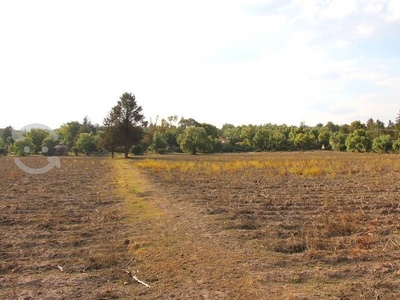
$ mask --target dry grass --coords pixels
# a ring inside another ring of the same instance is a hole
[[[344,299],[380,297],[386,299],[396,299],[400,294],[390,288],[400,283],[397,258],[400,252],[398,231],[400,227],[396,216],[400,208],[400,185],[399,176],[400,164],[397,155],[383,155],[322,152],[306,153],[281,153],[230,155],[168,156],[144,159],[135,165],[143,170],[159,188],[167,191],[178,201],[187,201],[212,218],[210,229],[218,232],[218,238],[235,239],[250,257],[246,264],[257,279],[252,282],[261,292],[280,299]],[[281,286],[287,286],[287,291],[282,291]],[[381,282],[391,282],[387,286]],[[273,266],[265,269],[263,265]],[[264,290],[264,284],[270,288]],[[286,276],[280,273],[291,274]]]
[[[125,221],[125,217],[121,209],[123,201],[114,191],[115,186],[112,181],[111,167],[108,160],[97,158],[63,158],[61,168],[42,175],[30,175],[21,171],[15,166],[11,157],[0,157],[0,165],[3,173],[0,182],[0,228],[1,232],[0,247],[0,299],[58,299],[62,297],[70,299],[107,299],[122,298],[130,292],[120,281],[127,279],[122,269],[130,259],[124,243],[126,236],[125,232],[129,227]],[[44,157],[29,157],[22,160],[31,167],[40,167],[47,163]]]
[[[399,299],[398,287],[400,283],[400,223],[397,216],[400,211],[400,165],[397,155],[382,155],[321,152],[222,155],[170,155],[124,160],[110,160],[87,158],[67,158],[62,161],[62,168],[41,177],[27,175],[14,168],[10,158],[0,158],[0,164],[5,175],[0,182],[0,221],[2,238],[0,242],[0,297],[4,299],[27,297],[50,299],[62,295],[71,299]],[[126,269],[152,287],[147,288],[128,277]],[[42,163],[41,158],[27,158],[25,162],[38,166]]]

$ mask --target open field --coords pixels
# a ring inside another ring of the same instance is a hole
[[[380,155],[325,152],[214,155],[176,155],[152,156],[128,160],[79,157],[61,158],[62,166],[43,175],[29,175],[19,170],[10,157],[0,157],[2,176],[0,183],[0,299],[400,299],[400,157],[396,155]],[[24,158],[27,165],[45,165],[45,159],[40,157]],[[133,280],[126,273],[126,269],[148,284],[149,288]]]
[[[68,158],[62,159],[61,169],[55,169],[42,175],[30,175],[17,168],[12,157],[0,157],[1,180],[0,187],[0,299],[108,299],[127,296],[127,289],[119,282],[128,280],[127,275],[122,272],[130,258],[124,243],[127,227],[122,212],[123,200],[114,192],[115,187],[110,176],[111,166],[106,160],[93,158]],[[48,164],[44,157],[31,157],[22,159],[27,166],[38,168]]]
[[[155,159],[141,161],[135,164],[172,200],[192,203],[202,214],[207,216],[208,232],[221,244],[235,241],[235,249],[226,249],[236,255],[237,261],[230,261],[232,269],[240,270],[255,298],[274,299],[400,299],[400,293],[400,219],[400,158],[394,155],[376,155],[324,152],[307,152],[303,153],[282,153],[203,156],[165,156]]]

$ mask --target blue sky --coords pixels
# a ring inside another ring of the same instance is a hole
[[[176,115],[220,126],[227,122],[235,125],[270,123],[296,125],[304,121],[308,126],[329,121],[340,124],[360,120],[365,123],[370,117],[386,122],[395,119],[400,107],[400,0],[207,0],[201,1],[173,0],[136,1],[130,0],[108,1],[98,0],[42,1],[0,1],[0,127],[12,125],[17,129],[32,123],[40,123],[55,128],[68,121],[81,120],[87,115],[95,123],[100,123],[123,92],[134,93],[147,118],[156,119]]]

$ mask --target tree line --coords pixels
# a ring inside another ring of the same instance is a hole
[[[299,126],[289,126],[285,124],[244,125],[238,126],[231,124],[225,124],[220,128],[208,123],[201,123],[191,118],[180,118],[173,116],[164,119],[147,122],[142,111],[142,107],[138,105],[135,95],[128,93],[124,93],[105,118],[102,125],[93,124],[87,116],[82,122],[74,121],[62,124],[60,128],[54,130],[57,139],[47,129],[35,128],[22,133],[22,138],[15,140],[15,130],[10,126],[0,130],[0,154],[12,153],[20,156],[32,154],[54,155],[57,144],[66,145],[71,153],[77,155],[81,154],[108,153],[123,153],[126,159],[130,153],[137,155],[152,152],[162,154],[170,152],[187,152],[192,154],[203,153],[238,152],[261,151],[298,151],[323,149],[327,150],[361,152],[375,152],[379,153],[400,152],[400,113],[394,122],[389,121],[387,125],[379,120],[369,119],[365,124],[358,120],[348,124],[337,125],[331,122],[309,126],[302,122]]]

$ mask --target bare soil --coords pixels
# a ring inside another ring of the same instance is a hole
[[[309,153],[280,153],[233,155],[165,155],[128,160],[79,157],[62,158],[61,167],[43,175],[29,175],[19,170],[9,156],[0,158],[2,177],[0,181],[0,299],[400,299],[400,220],[400,168],[397,155],[358,155],[345,153],[313,152]],[[30,166],[43,166],[47,163],[41,156],[23,159]],[[126,271],[148,284],[150,288],[132,279]],[[254,160],[253,166],[245,164]]]
[[[53,170],[42,175],[30,175],[20,170],[14,163],[12,157],[0,157],[1,176],[0,192],[0,299],[108,299],[123,297],[128,294],[122,283],[127,278],[123,271],[124,264],[129,260],[125,242],[126,230],[122,208],[123,199],[115,195],[115,186],[110,178],[111,166],[104,159],[88,158],[67,158],[61,160],[61,168]],[[48,162],[43,157],[30,157],[22,159],[26,165],[36,168],[45,166]]]
[[[324,152],[284,153],[188,156],[176,155],[156,157],[144,164],[139,162],[142,173],[163,195],[171,209],[164,209],[177,220],[170,228],[186,241],[192,245],[196,258],[192,267],[194,280],[199,280],[197,287],[212,299],[400,299],[400,220],[400,173],[399,156]],[[209,272],[200,272],[207,268],[207,261],[216,266]]]

